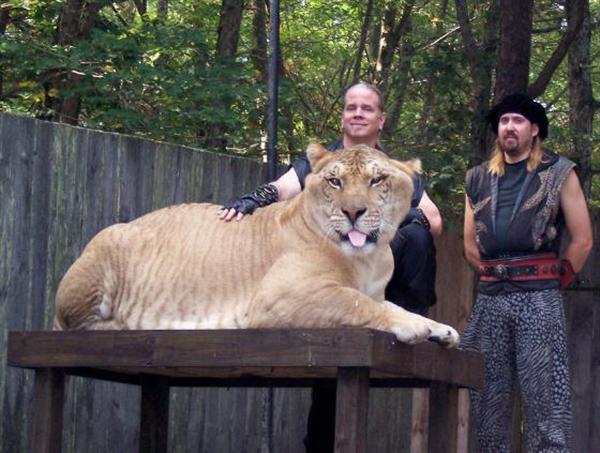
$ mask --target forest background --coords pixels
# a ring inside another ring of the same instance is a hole
[[[283,163],[302,153],[310,139],[327,143],[339,137],[342,94],[355,81],[376,83],[386,95],[387,122],[383,134],[383,145],[398,158],[421,157],[428,181],[428,189],[452,227],[459,228],[464,195],[463,182],[466,168],[486,158],[492,139],[484,118],[492,104],[509,92],[527,92],[546,106],[551,126],[546,146],[576,161],[585,192],[593,205],[600,206],[600,160],[598,119],[594,119],[600,103],[593,95],[600,93],[600,39],[597,32],[600,21],[600,0],[436,0],[283,0],[280,5],[280,23],[278,153]],[[269,2],[264,0],[0,0],[0,110],[33,117],[261,159],[266,153],[267,64],[269,52]]]

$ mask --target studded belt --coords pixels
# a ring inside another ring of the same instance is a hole
[[[554,253],[543,253],[543,254],[524,256],[506,259],[492,260],[488,260],[482,261],[479,270],[479,277],[481,281],[489,282],[506,281],[525,281],[555,279],[560,279],[562,273],[561,262]]]

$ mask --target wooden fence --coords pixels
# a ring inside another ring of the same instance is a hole
[[[220,203],[265,181],[266,167],[254,161],[123,136],[33,120],[0,113],[0,381],[0,453],[27,452],[33,373],[6,367],[6,338],[8,330],[38,330],[51,328],[55,292],[59,279],[90,238],[100,229],[112,223],[127,221],[153,209],[184,201],[208,201]],[[176,389],[171,396],[169,451],[176,452],[301,452],[311,393],[305,389]],[[73,379],[69,386],[65,414],[64,453],[136,451],[138,420],[130,415],[139,411],[140,391],[131,386]],[[600,271],[588,264],[586,290],[568,292],[567,300],[573,375],[575,452],[600,451],[600,431],[594,427],[600,413],[600,314],[597,302]],[[463,329],[471,307],[473,275],[462,258],[462,241],[457,233],[446,233],[438,242],[438,303],[432,312],[435,317]],[[411,425],[411,394],[406,390],[372,389],[369,413],[369,452],[407,452],[411,431],[420,429]],[[594,259],[598,264],[598,247]]]

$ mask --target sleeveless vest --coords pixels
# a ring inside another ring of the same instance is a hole
[[[498,176],[489,173],[489,161],[469,170],[466,177],[466,192],[474,212],[476,237],[481,259],[493,259],[553,251],[558,253],[561,230],[564,223],[560,209],[560,191],[569,171],[576,165],[567,158],[545,151],[542,161],[536,170],[527,173],[522,187],[519,192],[508,226],[508,241],[504,249],[500,249],[496,236],[496,214],[498,199]]]

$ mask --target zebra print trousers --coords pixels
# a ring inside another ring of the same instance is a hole
[[[560,290],[542,290],[511,293],[491,296],[482,294],[478,296],[461,343],[461,349],[481,351],[485,358],[485,382],[482,391],[471,391],[471,403],[477,430],[479,453],[510,453],[511,419],[516,382],[520,386],[525,418],[527,452],[532,453],[568,453],[571,427],[570,388],[564,312]]]

